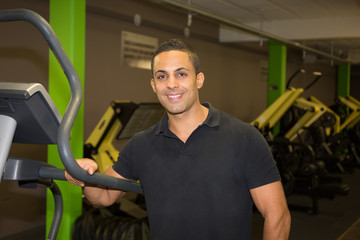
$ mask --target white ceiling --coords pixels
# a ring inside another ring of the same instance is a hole
[[[338,56],[346,56],[353,62],[360,63],[360,0],[166,0],[167,3],[176,2],[194,7],[208,13],[228,19],[235,22],[240,23],[270,34],[275,35],[288,40],[300,42],[302,44],[325,51]],[[259,41],[259,37],[224,26],[220,28],[219,40],[223,42],[240,42]]]

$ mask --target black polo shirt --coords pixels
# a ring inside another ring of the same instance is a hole
[[[249,190],[272,182],[279,181],[280,177],[277,167],[266,142],[260,133],[252,126],[214,108],[207,104],[203,104],[210,109],[208,116],[202,125],[198,127],[184,143],[168,129],[168,119],[167,114],[160,123],[145,131],[137,134],[129,141],[119,155],[118,161],[113,166],[114,170],[124,177],[129,179],[140,180],[144,191],[150,224],[150,228],[153,240],[202,240],[219,239],[224,240],[237,239],[250,239],[250,235],[252,211],[252,201]]]

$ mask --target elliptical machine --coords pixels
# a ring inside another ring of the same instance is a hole
[[[26,159],[14,158],[8,158],[9,150],[13,142],[39,144],[57,144],[60,157],[65,167],[70,174],[81,181],[131,192],[143,193],[140,184],[97,173],[90,175],[77,164],[72,153],[69,141],[70,133],[82,100],[82,87],[77,72],[69,60],[59,41],[51,27],[41,16],[30,10],[22,9],[0,10],[0,22],[19,21],[25,21],[31,23],[40,31],[59,62],[69,82],[71,93],[71,98],[64,116],[62,117],[44,87],[37,83],[14,83],[0,82],[0,176],[2,181],[18,181],[20,187],[35,187],[40,184],[49,187],[53,194],[55,202],[55,211],[53,221],[47,239],[56,239],[62,216],[63,205],[61,192],[53,180],[65,180],[64,171],[44,162]]]

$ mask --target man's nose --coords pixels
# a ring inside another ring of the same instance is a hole
[[[167,86],[169,89],[173,89],[178,87],[179,85],[178,79],[175,78],[177,77],[171,76],[170,76],[167,82]]]

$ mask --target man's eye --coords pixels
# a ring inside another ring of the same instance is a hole
[[[158,74],[157,79],[162,79],[166,78],[166,75],[159,75]]]
[[[182,72],[178,73],[179,78],[180,77],[184,77],[188,75],[185,73],[180,73]]]

